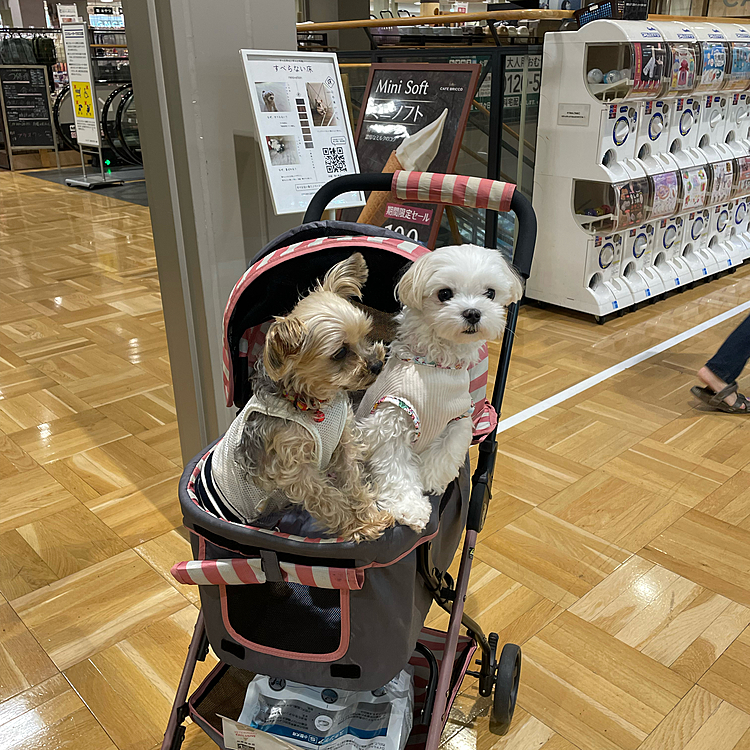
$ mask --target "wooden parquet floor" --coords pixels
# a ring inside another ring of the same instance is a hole
[[[181,462],[148,209],[15,174],[1,173],[0,186],[0,749],[153,750],[160,742],[197,611],[196,590],[171,581],[169,567],[190,555],[175,497]],[[502,639],[523,644],[525,659],[516,720],[510,734],[500,739],[487,732],[488,701],[478,698],[474,679],[466,678],[442,740],[449,750],[750,750],[750,421],[697,409],[688,392],[696,370],[740,320],[737,316],[501,433],[492,507],[478,547],[466,610]],[[745,269],[600,327],[582,317],[527,307],[522,312],[505,404],[505,417],[750,299],[750,269]],[[215,746],[192,724],[184,746],[193,750]],[[442,627],[446,616],[434,611],[429,622]],[[198,669],[200,680],[213,661]]]

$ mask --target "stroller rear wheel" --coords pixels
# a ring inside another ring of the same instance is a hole
[[[515,644],[508,643],[503,648],[497,664],[492,712],[490,726],[491,732],[498,735],[505,735],[509,731],[516,705],[520,676],[522,656],[520,647]]]

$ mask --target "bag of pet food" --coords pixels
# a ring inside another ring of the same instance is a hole
[[[276,678],[256,676],[249,684],[239,722],[283,739],[307,750],[403,750],[411,731],[414,702],[412,671],[407,667],[384,687],[374,691],[351,691],[327,688],[318,688]]]

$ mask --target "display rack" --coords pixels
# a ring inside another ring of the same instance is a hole
[[[573,32],[556,32],[545,35],[539,115],[538,149],[534,182],[534,204],[540,218],[537,254],[526,291],[529,298],[592,314],[600,321],[673,291],[736,268],[750,256],[747,198],[750,190],[750,111],[745,91],[750,85],[750,32],[740,25],[668,21],[624,21],[596,20]]]

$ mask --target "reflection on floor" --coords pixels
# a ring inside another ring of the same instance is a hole
[[[125,180],[124,184],[96,188],[95,190],[102,195],[142,206],[148,206],[148,202],[144,171],[142,167],[125,167],[113,169],[108,173],[108,178]],[[83,174],[80,166],[71,168],[43,170],[29,170],[24,174],[65,186],[65,179],[82,178]],[[100,174],[96,169],[87,168],[87,175],[96,176]]]
[[[0,749],[64,747],[74,750],[151,750],[158,747],[197,611],[196,591],[170,580],[168,568],[190,555],[175,497],[181,464],[148,209],[21,175],[0,174],[0,614]],[[474,679],[467,678],[443,737],[445,748],[512,750],[748,750],[750,739],[750,421],[696,410],[688,392],[694,373],[738,321],[734,318],[502,433],[492,508],[479,545],[467,610],[487,628],[524,645],[522,688],[514,727],[505,739],[487,733],[487,701],[477,697]],[[750,268],[599,327],[588,319],[529,308],[522,312],[506,403],[505,417],[738,304],[750,297]],[[213,744],[191,724],[185,748],[211,748]],[[445,616],[434,611],[430,624],[445,625]]]

